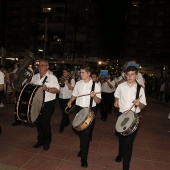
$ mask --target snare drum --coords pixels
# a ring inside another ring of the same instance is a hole
[[[82,131],[86,129],[92,122],[95,117],[94,113],[91,109],[90,111],[89,108],[84,108],[80,110],[76,115],[72,123],[73,128],[74,128],[78,131]]]
[[[118,118],[116,124],[116,131],[123,135],[124,136],[130,135],[131,134],[138,128],[139,124],[139,116],[132,111],[130,110],[129,112],[125,114],[126,113],[122,113]]]
[[[44,99],[44,94],[43,90],[40,89],[40,86],[31,84],[28,84],[24,85],[18,96],[15,108],[15,114],[17,115],[17,119],[25,122],[34,123],[38,117],[38,116],[40,113]]]

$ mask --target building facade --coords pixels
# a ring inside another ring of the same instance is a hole
[[[128,6],[126,18],[126,26],[124,46],[123,54],[123,58],[127,58],[132,57],[136,58],[138,62],[143,66],[141,67],[150,73],[154,70],[160,70],[164,64],[168,65],[170,62],[169,58],[170,54],[170,9],[170,4],[169,0],[128,0]]]

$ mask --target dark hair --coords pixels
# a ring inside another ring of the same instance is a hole
[[[26,57],[23,56],[20,56],[19,55],[18,60],[22,60]]]
[[[138,71],[137,67],[133,66],[129,66],[129,68],[128,66],[125,72],[126,72],[126,73],[130,71],[135,71],[137,75]]]
[[[91,74],[91,76],[94,75],[96,75],[98,78],[99,74],[99,73],[95,71],[94,70]]]
[[[110,80],[113,81],[113,75],[112,71],[109,71],[108,74],[109,75],[111,76]]]
[[[90,72],[91,74],[91,69],[89,65],[84,65],[80,67],[80,69],[84,69],[86,72]]]
[[[61,70],[65,71],[64,70],[70,73],[71,73],[71,71],[70,67],[65,67]]]

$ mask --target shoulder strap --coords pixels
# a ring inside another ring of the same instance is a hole
[[[137,88],[136,97],[137,100],[139,98],[139,94],[141,86],[141,84],[140,86],[138,82],[137,84]]]
[[[90,97],[90,106],[89,106],[91,109],[92,105],[93,99],[94,98]],[[94,91],[95,87],[95,82],[93,81],[92,87],[91,91]]]

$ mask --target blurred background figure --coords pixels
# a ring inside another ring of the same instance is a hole
[[[1,64],[0,67],[0,107],[4,107],[4,105],[2,101],[3,100],[4,92],[4,81],[5,83],[4,78],[5,76],[3,72],[4,70],[4,68]]]

